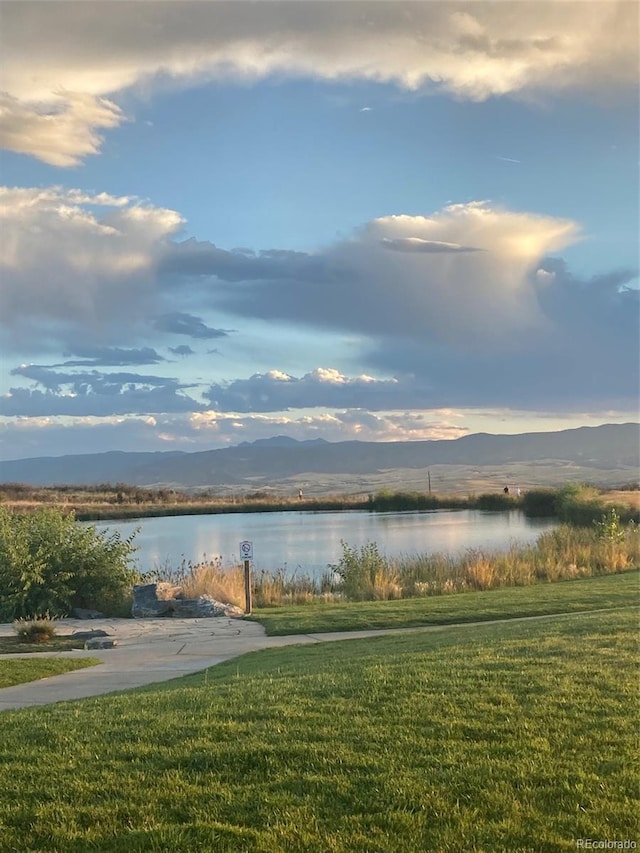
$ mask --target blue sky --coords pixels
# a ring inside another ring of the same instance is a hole
[[[0,275],[2,359],[0,375],[0,459],[106,450],[199,450],[282,433],[298,438],[394,440],[454,438],[469,432],[523,432],[638,419],[638,176],[637,5],[633,3],[511,3],[226,2],[27,3],[2,4],[3,54]]]

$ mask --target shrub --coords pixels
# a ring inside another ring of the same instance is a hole
[[[501,492],[499,493],[488,493],[478,496],[475,502],[477,508],[482,510],[495,511],[510,510],[514,508],[514,499],[511,495]]]
[[[395,568],[379,552],[376,542],[370,542],[358,549],[342,541],[343,554],[338,564],[330,564],[330,569],[337,574],[341,581],[340,588],[348,599],[355,600],[364,600],[397,598],[401,597],[401,590]]]
[[[93,608],[110,614],[120,611],[124,600],[129,596],[139,574],[131,567],[131,558],[135,549],[132,536],[123,540],[118,532],[97,532],[95,527],[78,524],[72,514],[66,514],[56,508],[42,508],[27,514],[16,514],[0,506],[0,619],[4,621],[33,617],[46,612],[56,616],[68,615],[74,607]]]
[[[614,506],[609,511],[603,515],[600,521],[595,521],[594,524],[599,539],[608,542],[619,542],[625,539],[626,531],[621,522],[620,517]]]
[[[525,514],[530,517],[554,517],[557,513],[558,490],[552,489],[534,489],[525,492],[522,498],[522,508]]]
[[[19,619],[14,624],[14,629],[19,641],[25,643],[48,643],[56,636],[56,630],[54,624],[47,616],[31,619],[33,620]]]

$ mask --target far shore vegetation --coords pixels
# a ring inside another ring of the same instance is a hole
[[[640,483],[626,483],[610,491],[583,484],[569,484],[562,488],[537,488],[524,491],[521,495],[513,488],[506,495],[500,485],[493,493],[441,494],[434,492],[380,490],[373,494],[277,497],[262,489],[233,497],[217,495],[213,490],[191,492],[162,487],[155,488],[134,486],[122,483],[87,486],[62,485],[43,487],[17,483],[0,483],[0,504],[17,512],[29,512],[44,506],[55,506],[66,512],[73,512],[77,521],[95,521],[200,514],[299,511],[331,511],[368,510],[380,512],[391,511],[425,511],[443,509],[473,509],[495,511],[520,510],[531,516],[557,517],[564,522],[589,524],[609,505],[614,505],[623,521],[640,520]]]
[[[256,608],[290,605],[410,599],[537,584],[624,572],[640,567],[640,538],[636,521],[638,513],[630,504],[613,504],[592,487],[570,485],[558,490],[532,490],[520,496],[498,494],[478,496],[473,505],[486,510],[504,511],[516,508],[531,515],[557,517],[560,526],[542,534],[533,545],[512,544],[505,552],[470,549],[460,556],[431,553],[391,558],[384,556],[374,541],[356,549],[344,541],[342,557],[319,578],[287,573],[284,569],[256,572],[253,577],[253,603]],[[203,563],[161,567],[143,574],[134,566],[135,534],[124,540],[117,531],[99,530],[89,524],[79,524],[73,511],[58,504],[41,504],[24,512],[6,502],[0,504],[0,621],[70,614],[74,608],[91,608],[112,616],[129,616],[133,584],[166,581],[179,585],[187,599],[205,595],[243,607],[244,603],[244,575],[241,565],[223,565],[220,559]],[[381,493],[370,500],[378,510],[404,508],[436,509],[437,496]]]

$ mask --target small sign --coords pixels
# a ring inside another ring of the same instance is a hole
[[[241,560],[253,560],[253,543],[250,541],[241,541],[240,544],[240,556]]]

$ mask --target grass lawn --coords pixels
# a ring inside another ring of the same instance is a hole
[[[57,675],[94,665],[99,664],[100,660],[93,658],[69,659],[36,657],[27,659],[5,658],[4,660],[0,659],[0,688],[8,687]]]
[[[3,713],[0,743],[0,834],[2,851],[134,853],[141,851],[180,851],[212,853],[574,853],[577,838],[638,840],[637,610],[631,608],[538,621],[473,626],[258,652],[177,681],[113,696]]]
[[[9,636],[7,637],[0,637],[0,655],[9,654],[17,654],[67,651],[75,649],[83,649],[85,640],[73,640],[69,638],[55,637],[47,643],[26,643],[22,641],[16,636]]]
[[[327,603],[256,609],[252,618],[262,624],[270,636],[305,633],[422,626],[426,625],[481,621],[626,606],[640,601],[640,572],[634,570],[626,573],[576,580],[473,592],[390,601]]]

